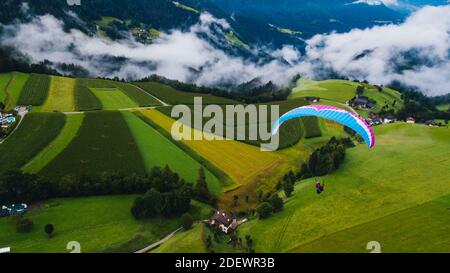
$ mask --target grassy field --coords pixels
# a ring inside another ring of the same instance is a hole
[[[0,74],[0,102],[4,102],[5,98],[6,100],[7,88],[8,86],[10,81],[12,78],[12,73],[3,73],[5,74]]]
[[[221,170],[225,172],[234,182],[242,185],[254,181],[257,177],[270,169],[274,168],[283,161],[275,153],[263,152],[258,148],[241,142],[229,140],[215,140],[209,141],[203,140],[199,141],[195,140],[182,140],[183,143]],[[174,120],[168,117],[156,110],[144,110],[140,112],[150,119],[163,129],[170,133]],[[187,128],[191,133],[193,133],[193,129]]]
[[[315,81],[305,78],[301,78],[297,83],[297,87],[294,88],[290,97],[291,98],[298,98],[302,97],[313,96],[332,100],[344,103],[354,97],[356,93],[356,88],[358,85],[358,83],[342,80],[335,80]]]
[[[24,86],[22,91],[19,97],[18,104],[23,105],[28,105],[39,106],[43,104],[46,100],[49,92],[50,84],[50,76],[46,75],[38,74],[30,74],[30,75]]]
[[[177,173],[188,182],[195,183],[198,176],[198,171],[201,165],[191,157],[165,137],[145,122],[131,112],[122,112],[123,115],[138,146],[142,156],[146,170],[150,171],[152,167],[169,165],[170,168]],[[222,186],[219,180],[210,172],[206,168],[205,172],[209,190],[214,194],[219,194],[222,190]]]
[[[203,104],[234,104],[237,102],[230,99],[214,96],[207,94],[184,92],[177,90],[173,89],[172,87],[155,82],[138,82],[134,84],[163,101],[169,104],[188,104],[186,105],[193,104],[194,100],[194,97],[203,97]]]
[[[341,231],[337,232],[296,248],[295,251],[304,252],[318,252],[322,251],[343,252],[364,252],[368,242],[375,240],[380,243],[382,252],[443,252],[448,253],[450,249],[450,219],[449,215],[450,199],[448,195],[429,202],[415,206],[369,222]]]
[[[51,76],[51,80],[49,93],[48,97],[43,106],[41,110],[42,111],[50,112],[54,111],[65,112],[71,112],[75,110],[75,97],[74,93],[76,80],[71,78],[63,77]]]
[[[216,118],[217,117],[212,118],[221,123],[225,123],[224,130],[222,136],[226,135],[230,130],[234,131],[235,139],[240,135],[240,141],[253,145],[258,146],[267,141],[263,141],[259,132],[256,140],[251,140],[249,136],[249,132],[252,127],[256,132],[259,128],[263,128],[267,131],[270,131],[272,124],[275,120],[271,121],[271,109],[272,105],[279,106],[279,111],[280,115],[285,113],[294,108],[305,105],[308,103],[303,99],[294,99],[292,100],[280,101],[269,103],[256,105],[258,113],[261,107],[267,107],[268,113],[266,120],[263,122],[261,119],[261,115],[258,114],[258,124],[250,123],[248,114],[242,121],[236,114],[232,115],[228,115],[227,105],[222,105],[220,106],[224,114],[223,117],[223,121]],[[279,148],[281,149],[293,146],[300,140],[304,132],[303,124],[299,119],[294,120],[290,120],[283,124],[280,129],[280,141]],[[165,116],[171,117],[172,107],[162,107],[157,110],[167,115]],[[195,129],[203,130],[202,126],[212,119],[208,117],[203,117],[203,122],[199,126],[193,125]],[[193,120],[196,113],[193,105],[187,107],[189,107],[191,111],[191,120]],[[307,125],[312,126],[315,120],[311,120]],[[211,129],[208,133],[214,133]],[[197,113],[201,116],[203,114]]]
[[[86,85],[87,80],[83,79],[77,79],[75,85],[75,100],[76,110],[79,111],[86,111],[99,110],[102,108],[102,104],[100,101]]]
[[[102,111],[98,112],[87,112],[82,125],[73,141],[52,161],[40,172],[45,175],[55,177],[71,174],[77,175],[83,173],[93,175],[100,174],[103,172],[120,172],[129,174],[134,173],[141,174],[145,173],[145,169],[143,161],[137,146],[120,112],[108,111]]]
[[[450,107],[450,104],[440,104],[442,105],[438,105],[436,108],[441,111],[449,111]]]
[[[179,232],[167,242],[152,251],[152,253],[204,253],[207,251],[204,243],[202,239],[202,235],[204,232],[205,227],[203,223],[199,224],[195,224],[191,229],[187,231],[183,230]]]
[[[49,163],[60,153],[67,147],[76,135],[83,121],[84,115],[78,114],[80,115],[65,115],[65,124],[63,128],[57,137],[46,147],[41,151],[29,162],[22,168],[23,171],[29,173],[37,173]]]
[[[161,103],[144,91],[135,86],[131,84],[118,82],[115,82],[115,85],[119,88],[129,97],[139,105],[140,107],[155,106],[161,105]]]
[[[113,196],[57,199],[50,200],[33,208],[26,216],[34,222],[34,227],[31,233],[17,233],[10,218],[0,218],[0,245],[6,245],[11,246],[13,252],[69,252],[66,248],[67,242],[76,241],[81,244],[81,252],[132,252],[156,241],[167,233],[180,226],[179,218],[168,219],[158,218],[142,221],[138,221],[133,218],[130,211],[135,196],[131,195]],[[190,212],[195,219],[203,219],[209,216],[210,208],[200,203],[192,201]],[[55,228],[53,237],[49,240],[44,231],[44,226],[51,222]]]
[[[0,144],[0,173],[8,170],[20,168],[24,165],[49,144],[52,140],[56,138],[64,126],[64,115],[55,113],[31,113],[26,115],[21,125],[10,137],[6,139],[4,143]]]
[[[374,127],[378,142],[372,151],[363,145],[350,149],[343,164],[337,172],[320,179],[327,185],[324,193],[317,195],[314,190],[315,179],[304,180],[296,185],[293,197],[288,198],[282,212],[276,214],[265,220],[252,220],[240,228],[240,235],[251,233],[254,239],[256,251],[260,252],[281,251],[336,251],[336,244],[340,239],[328,240],[366,223],[367,227],[358,229],[362,234],[354,234],[355,237],[365,238],[363,233],[369,232],[380,237],[371,237],[371,240],[394,238],[389,234],[381,235],[375,224],[372,230],[368,228],[370,224],[409,209],[426,204],[450,193],[450,183],[448,169],[450,145],[450,131],[445,128],[432,128],[424,126],[398,123]],[[426,221],[414,228],[431,231],[420,238],[429,238],[424,241],[415,241],[416,245],[427,246],[427,241],[436,242],[435,235],[440,237],[441,233],[433,234],[433,230],[437,232],[438,228],[427,229],[427,225],[437,225]],[[399,236],[406,240],[417,240],[412,237],[416,232],[408,225]],[[339,252],[352,251],[366,252],[365,248],[360,249],[351,243],[347,245],[341,243]],[[384,222],[384,231],[397,229],[400,223],[394,220]],[[391,244],[390,251],[401,251],[403,246],[396,248],[395,244]],[[442,240],[450,240],[447,234]],[[349,233],[344,236],[353,236]]]
[[[343,105],[337,105],[333,102],[344,103],[353,98],[356,94],[356,88],[363,85],[364,89],[363,95],[376,102],[375,107],[369,110],[358,110],[358,113],[365,117],[367,117],[370,111],[378,113],[383,107],[397,111],[403,107],[403,101],[400,93],[392,89],[383,87],[381,93],[374,85],[343,80],[335,80],[315,81],[305,78],[298,79],[297,86],[292,91],[292,93],[289,98],[292,99],[313,96],[328,100],[321,100],[321,104],[327,104],[337,106],[343,108]]]
[[[124,92],[119,89],[115,88],[90,88],[94,94],[100,101],[102,105],[102,110],[116,110],[126,108],[131,108],[140,107],[137,103],[128,97]]]
[[[28,79],[29,75],[24,73],[14,72],[13,73],[12,78],[7,87],[6,97],[4,101],[6,111],[7,110],[12,110],[16,106],[19,99],[20,94],[24,86]]]

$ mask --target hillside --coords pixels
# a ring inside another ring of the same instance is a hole
[[[254,218],[239,228],[238,236],[243,238],[248,234],[252,235],[256,252],[367,252],[366,245],[369,241],[380,241],[383,252],[448,252],[449,248],[446,242],[450,240],[446,214],[450,191],[448,174],[445,169],[448,156],[450,131],[444,128],[431,128],[423,126],[398,123],[376,127],[378,145],[370,152],[363,144],[349,150],[344,165],[336,172],[320,179],[327,186],[324,193],[317,195],[314,189],[315,178],[297,182],[293,196],[285,199],[285,206],[282,211],[264,220]],[[183,251],[175,246],[180,245],[175,240],[189,236],[196,236],[197,240],[203,239],[193,231],[174,238],[166,244],[165,251]],[[204,247],[195,243],[189,251],[199,251]]]
[[[170,133],[174,120],[170,115],[173,105],[184,104],[193,111],[193,98],[201,95],[204,105],[217,104],[220,109],[241,103],[236,100],[204,93],[185,92],[158,82],[127,82],[12,72],[0,75],[0,91],[4,90],[2,98],[8,109],[14,109],[18,102],[33,105],[16,129],[0,146],[0,173],[15,169],[58,181],[68,193],[72,187],[82,189],[84,179],[99,179],[109,175],[120,178],[123,173],[132,177],[150,175],[154,167],[168,167],[187,183],[196,186],[200,167],[204,169],[207,188],[212,195],[215,206],[244,215],[249,221],[239,227],[237,235],[242,238],[251,234],[256,252],[365,252],[367,240],[378,240],[386,252],[411,251],[450,251],[444,242],[450,242],[445,215],[450,195],[450,181],[447,169],[450,147],[450,131],[446,128],[400,122],[375,126],[376,144],[370,151],[363,143],[348,149],[342,165],[335,172],[323,177],[296,181],[293,197],[286,198],[279,183],[289,171],[298,172],[314,150],[323,146],[333,136],[341,138],[350,136],[339,123],[312,117],[293,120],[280,129],[281,148],[274,152],[261,152],[261,141],[233,140],[189,140],[175,141]],[[36,225],[28,235],[15,232],[13,222],[7,218],[0,219],[0,243],[7,242],[18,252],[65,252],[64,242],[74,236],[83,244],[86,252],[131,252],[150,244],[180,226],[180,217],[157,217],[139,221],[129,213],[136,195],[100,196],[51,199],[33,203],[28,216]],[[345,103],[359,93],[376,102],[374,108],[357,110],[363,115],[388,109],[404,111],[405,95],[389,88],[343,80],[313,81],[301,77],[288,100],[259,103],[254,107],[279,105],[281,114],[308,103],[306,96],[321,97],[321,103],[349,109]],[[206,252],[204,239],[214,233],[197,222],[191,230],[180,232],[154,252]],[[251,212],[261,203],[261,198],[275,192],[284,198],[284,209],[263,221]],[[193,200],[190,212],[196,221],[210,217],[211,207]],[[213,246],[220,252],[243,251],[225,245],[229,237],[223,235]],[[39,231],[48,221],[55,224],[55,237],[49,240]],[[326,184],[325,192],[318,196],[314,190],[314,183],[320,180]],[[227,131],[250,125],[246,117]],[[74,213],[84,219],[79,222],[73,220]],[[188,128],[190,135],[202,128]],[[111,182],[111,190],[121,187]],[[211,138],[212,132],[206,131],[204,135]],[[114,213],[103,213],[112,208]]]

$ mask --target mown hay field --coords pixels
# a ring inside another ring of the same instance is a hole
[[[73,175],[85,174],[92,175],[98,175],[106,172],[111,173],[115,172],[129,174],[145,174],[145,167],[143,161],[137,146],[120,112],[114,111],[101,111],[97,112],[87,112],[82,125],[73,141],[52,161],[39,173],[52,177],[60,177],[68,174]]]
[[[19,99],[19,97],[23,88],[29,77],[29,75],[24,73],[14,72],[13,73],[12,77],[6,88],[6,96],[4,100],[5,108],[7,110],[12,110],[16,106]]]
[[[12,78],[13,73],[2,73],[4,74],[0,74],[0,102],[4,102],[5,99],[7,94],[7,88]]]
[[[58,136],[41,151],[29,162],[22,168],[23,171],[29,173],[37,173],[42,169],[49,163],[60,153],[67,147],[76,135],[83,121],[84,115],[80,114],[74,115],[65,115],[65,124]]]
[[[114,82],[115,85],[120,89],[129,97],[138,104],[138,106],[142,107],[155,106],[161,105],[162,104],[148,93],[141,89],[131,84],[118,82]]]
[[[48,97],[41,109],[41,111],[48,112],[58,111],[61,112],[71,112],[75,110],[75,88],[76,80],[71,78],[54,76],[51,76],[50,90],[49,91]]]
[[[56,138],[64,126],[65,122],[64,115],[57,113],[31,113],[26,115],[24,119],[16,131],[5,140],[0,146],[0,173],[13,169],[17,169],[22,167],[50,143],[54,139]]]
[[[230,140],[182,140],[181,142],[186,145],[228,175],[234,182],[242,185],[254,181],[258,176],[272,168],[274,168],[282,162],[282,159],[275,153],[261,151],[260,148],[236,141]],[[170,134],[172,125],[175,121],[155,109],[151,110],[145,110],[139,111],[144,115],[150,119]],[[191,135],[196,131],[190,128],[186,128]]]
[[[23,88],[20,94],[18,101],[18,105],[28,105],[39,106],[43,104],[46,100],[49,92],[50,84],[50,76],[46,75],[38,74],[30,74],[30,75]]]
[[[89,111],[98,110],[102,109],[102,104],[100,101],[88,87],[87,87],[85,79],[77,79],[75,85],[75,103],[76,107],[75,107],[77,111]]]
[[[135,85],[139,87],[163,101],[169,104],[175,105],[176,104],[181,104],[192,105],[194,102],[194,97],[203,97],[203,104],[236,104],[237,102],[233,100],[225,98],[215,96],[208,94],[185,92],[177,90],[169,86],[160,83],[154,82],[136,82]]]
[[[308,104],[304,99],[297,99],[293,100],[279,101],[266,104],[256,104],[255,107],[257,114],[257,123],[250,122],[250,118],[247,113],[243,118],[239,118],[237,114],[226,114],[231,112],[229,106],[239,106],[246,107],[249,109],[247,105],[240,105],[236,104],[228,105],[221,105],[220,107],[223,113],[223,120],[219,120],[215,115],[213,118],[207,117],[203,117],[202,113],[195,110],[194,106],[189,106],[191,115],[191,120],[194,120],[194,115],[197,114],[202,116],[203,125],[210,120],[215,120],[221,124],[225,125],[221,136],[225,136],[231,131],[234,133],[235,139],[255,146],[259,146],[263,143],[267,143],[267,141],[262,139],[259,129],[262,128],[265,132],[270,132],[272,125],[276,119],[271,119],[271,107],[275,106],[279,107],[279,114],[281,115],[292,109]],[[304,133],[303,124],[299,118],[294,120],[290,120],[283,124],[279,131],[279,137],[280,141],[279,145],[279,149],[290,147],[298,143]],[[162,107],[157,109],[170,118],[173,107]],[[250,134],[251,129],[257,132],[256,139],[251,139]],[[265,111],[261,111],[263,107],[267,107],[267,115],[263,122],[262,115]],[[314,120],[311,120],[308,125],[314,126]],[[203,129],[195,127],[197,125],[193,124],[195,129]],[[208,133],[217,133],[209,130]]]
[[[102,110],[115,110],[127,108],[135,108],[140,106],[123,92],[119,89],[115,88],[89,88],[100,101],[102,105]]]
[[[204,168],[209,191],[217,196],[222,190],[222,186],[220,181],[207,169],[190,156],[143,120],[131,112],[125,111],[122,113],[137,144],[143,158],[146,171],[150,171],[153,167],[158,166],[163,167],[167,165],[187,182],[195,184],[198,177],[198,170],[202,167]]]

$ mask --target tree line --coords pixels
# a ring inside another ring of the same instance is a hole
[[[52,179],[40,175],[23,173],[22,171],[16,170],[7,171],[0,175],[0,199],[4,203],[27,203],[47,200],[47,199],[59,197],[73,197],[103,195],[128,194],[141,194],[146,193],[150,188],[166,189],[163,187],[174,187],[172,186],[167,186],[167,181],[176,181],[181,186],[186,183],[175,173],[167,166],[163,168],[155,167],[146,175],[137,175],[135,174],[127,175],[116,173],[107,173],[97,176],[93,176],[82,174],[77,176],[69,175],[63,176],[58,179]]]
[[[250,87],[249,83],[244,83],[234,89],[228,90],[216,87],[199,86],[192,83],[187,83],[170,79],[155,74],[137,81],[140,82],[146,82],[151,81],[160,83],[181,91],[194,93],[209,94],[220,97],[228,98],[246,103],[259,103],[284,100],[290,95],[291,91],[292,85],[299,77],[294,78],[290,85],[285,87],[279,87],[269,81],[268,83],[255,85]]]

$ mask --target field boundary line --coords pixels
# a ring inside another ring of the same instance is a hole
[[[149,95],[155,99],[163,105],[161,106],[169,106],[171,105],[163,101],[157,97],[150,93],[146,91],[140,87],[134,84],[130,83],[127,83],[135,87],[142,92],[143,92],[148,95]]]

